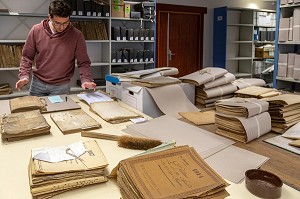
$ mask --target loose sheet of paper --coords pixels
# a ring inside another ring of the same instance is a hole
[[[67,160],[71,160],[76,158],[80,156],[86,152],[86,150],[84,146],[82,141],[65,146],[53,147],[40,148],[38,149],[33,149],[32,152],[33,159],[50,162],[58,162]]]
[[[81,99],[85,101],[89,104],[96,102],[111,101],[113,101],[110,97],[104,94],[97,92],[91,92],[93,93],[88,93],[78,94],[77,96]]]

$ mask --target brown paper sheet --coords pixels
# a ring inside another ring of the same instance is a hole
[[[59,128],[62,132],[64,134],[76,133],[81,131],[84,130],[88,130],[101,128],[101,124],[99,123],[81,109],[77,109],[79,110],[74,110],[59,112],[49,114],[51,118],[54,122]]]
[[[197,125],[200,125],[211,124],[215,123],[215,111],[206,111],[204,112],[179,112],[180,115],[191,122]]]

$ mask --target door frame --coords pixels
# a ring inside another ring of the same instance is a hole
[[[160,15],[162,12],[165,13],[170,13],[168,12],[177,13],[185,13],[199,15],[200,18],[198,26],[200,34],[199,37],[199,68],[200,70],[203,66],[203,46],[204,26],[204,14],[207,14],[207,9],[206,7],[202,7],[186,6],[180,5],[166,4],[156,3],[156,43],[155,48],[156,56],[155,64],[158,68],[159,58],[157,55],[160,44],[161,41],[160,41],[158,36],[157,35],[161,34],[161,29],[159,21],[160,19]]]

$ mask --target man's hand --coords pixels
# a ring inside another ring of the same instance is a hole
[[[96,88],[96,84],[93,82],[85,82],[83,83],[82,83],[81,87],[84,89],[94,89],[94,92]]]
[[[16,90],[17,89],[20,91],[23,86],[27,84],[28,84],[29,80],[25,78],[23,79],[22,79],[17,82],[15,88],[16,86]]]

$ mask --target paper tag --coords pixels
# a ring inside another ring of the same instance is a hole
[[[130,119],[131,122],[136,123],[141,123],[147,121],[147,119],[145,118],[134,118]]]

